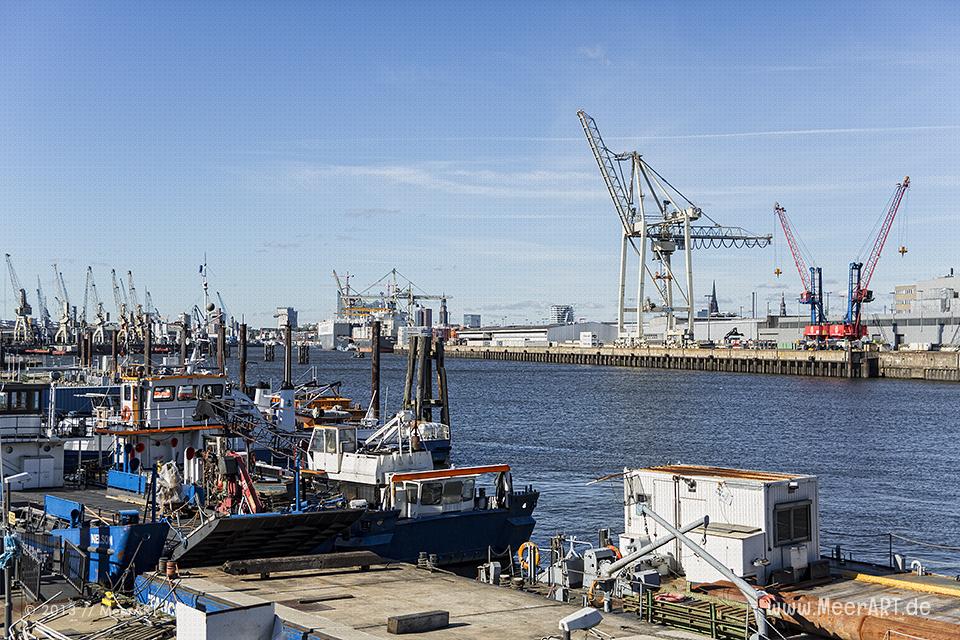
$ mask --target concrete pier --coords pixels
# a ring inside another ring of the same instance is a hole
[[[858,351],[828,350],[818,351],[731,349],[727,348],[693,349],[658,347],[625,348],[617,347],[598,347],[586,348],[573,345],[542,347],[445,346],[445,353],[448,357],[559,364],[572,364],[740,373],[794,375],[835,378],[885,378],[960,382],[960,351]]]
[[[689,349],[660,347],[622,348],[613,347],[585,348],[574,346],[530,347],[488,347],[448,346],[445,355],[454,357],[529,362],[653,368],[742,373],[759,373],[840,378],[871,378],[880,376],[878,353],[855,351],[807,351],[716,349]]]

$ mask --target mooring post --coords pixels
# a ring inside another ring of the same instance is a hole
[[[380,414],[379,408],[380,402],[380,378],[381,374],[380,369],[381,365],[380,360],[380,348],[381,322],[377,320],[372,323],[371,332],[371,402],[373,410],[373,417],[379,420]]]
[[[226,347],[226,329],[223,320],[223,315],[221,312],[220,321],[217,328],[217,362],[219,373],[225,373]]]
[[[445,368],[444,353],[444,340],[437,340],[435,347],[435,356],[438,394],[441,405],[440,412],[441,410],[440,422],[445,425],[450,425],[447,379]]]
[[[247,394],[246,385],[247,353],[247,327],[246,323],[241,323],[239,327],[239,382],[241,393]]]
[[[422,420],[424,415],[423,406],[423,402],[426,397],[426,387],[427,381],[424,377],[427,370],[427,364],[429,356],[429,346],[428,339],[422,335],[417,338],[417,382],[414,406],[415,406],[415,420]]]
[[[118,359],[118,330],[111,330],[111,347],[112,369],[113,374],[116,376],[119,372]]]
[[[152,351],[152,330],[151,323],[147,322],[144,325],[144,343],[143,347],[144,359],[144,375],[149,376],[152,371],[151,353]]]
[[[184,324],[181,328],[179,339],[179,363],[180,367],[186,367],[188,335],[189,329],[186,324],[186,320],[184,320]]]
[[[414,382],[415,365],[417,358],[417,351],[418,341],[417,337],[413,336],[409,338],[407,365],[403,398],[403,409],[406,410],[412,408],[412,398]]]

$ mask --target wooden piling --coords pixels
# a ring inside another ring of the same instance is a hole
[[[225,373],[226,363],[226,329],[223,323],[221,313],[221,320],[217,326],[217,365],[220,373]]]
[[[246,323],[241,323],[239,327],[239,385],[242,393],[247,393],[246,389],[247,355],[247,327]]]
[[[380,353],[381,322],[377,320],[372,323],[371,332],[371,403],[373,410],[373,417],[379,420],[380,414],[379,408],[380,402],[381,368]]]
[[[144,376],[149,376],[152,372],[152,327],[150,322],[145,322],[144,327],[143,362],[144,364]]]

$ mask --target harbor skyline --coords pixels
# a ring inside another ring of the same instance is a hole
[[[337,291],[330,270],[349,271],[366,284],[395,266],[425,289],[449,293],[453,318],[472,311],[496,322],[540,321],[553,303],[570,303],[580,315],[604,321],[615,318],[618,222],[577,120],[578,107],[597,117],[611,148],[638,151],[705,211],[720,222],[775,236],[775,247],[737,254],[707,250],[695,253],[698,301],[716,279],[722,308],[736,312],[758,291],[758,308],[801,290],[773,213],[773,202],[784,204],[809,249],[823,265],[826,291],[844,291],[847,263],[857,256],[897,182],[909,173],[913,185],[893,234],[910,252],[886,255],[876,274],[877,312],[891,303],[893,287],[949,272],[958,242],[950,226],[960,192],[958,90],[952,83],[960,56],[949,30],[958,9],[950,4],[924,4],[904,20],[898,5],[808,8],[676,6],[667,9],[611,4],[600,7],[487,5],[468,14],[443,6],[362,7],[169,5],[161,8],[106,3],[93,7],[10,5],[0,8],[0,52],[9,63],[0,72],[0,160],[4,208],[14,223],[4,240],[24,281],[52,287],[51,263],[57,262],[76,297],[90,264],[104,293],[111,268],[132,272],[163,315],[175,315],[202,298],[196,269],[206,254],[212,288],[221,291],[234,314],[266,327],[276,306],[295,306],[307,323],[331,316]],[[12,317],[13,296],[6,281],[4,317]]]

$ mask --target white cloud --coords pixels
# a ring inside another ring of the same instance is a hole
[[[602,45],[598,44],[593,46],[582,46],[577,49],[577,53],[588,59],[600,62],[606,65],[610,65],[610,60],[607,55],[605,49]]]

